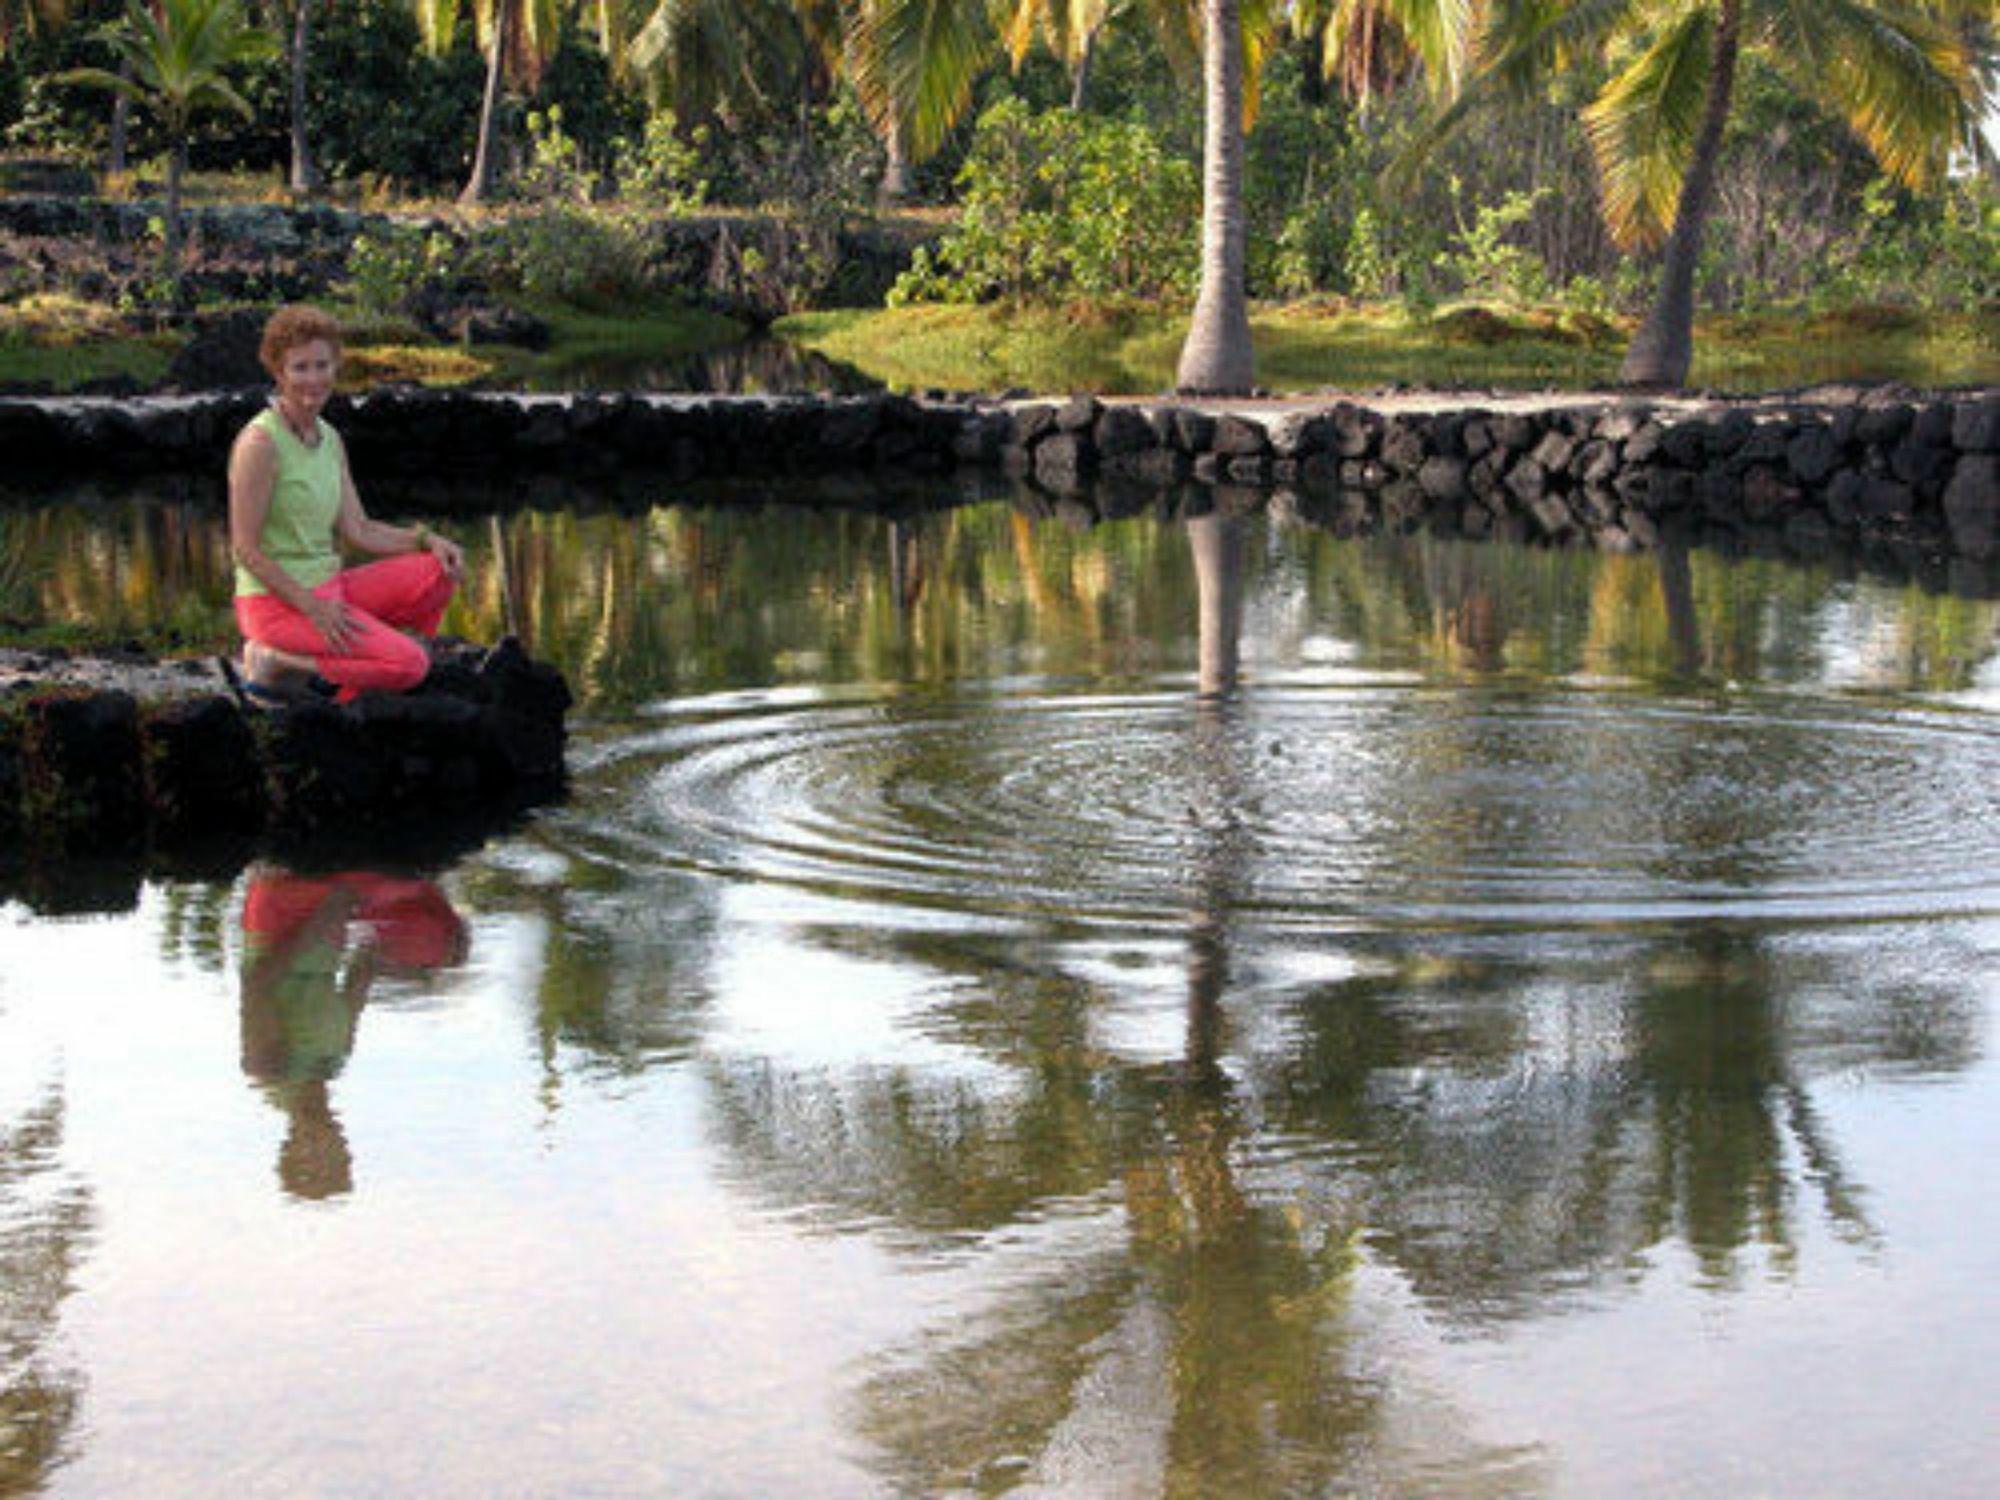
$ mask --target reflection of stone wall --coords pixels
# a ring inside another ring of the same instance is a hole
[[[1650,547],[1670,530],[1768,531],[1797,552],[1823,552],[1840,542],[1888,542],[1924,556],[2000,557],[2000,394],[1954,400],[1851,402],[1818,406],[1598,401],[1495,412],[1473,408],[1379,411],[1348,404],[1262,415],[1174,406],[1104,406],[1087,398],[1016,408],[1002,459],[1010,472],[1059,497],[1088,493],[1114,511],[1126,497],[1184,481],[1280,490],[1298,507],[1343,531],[1417,528],[1530,542],[1585,542],[1616,551]]]
[[[210,664],[0,650],[0,857],[26,850],[104,855],[154,848],[196,850],[262,836],[366,835],[375,828],[420,841],[425,829],[500,822],[514,810],[561,789],[569,691],[559,672],[529,659],[511,639],[490,651],[454,642],[438,645],[430,678],[414,693],[367,696],[345,707],[315,698],[267,709],[240,704]]]
[[[331,415],[368,480],[413,478],[440,486],[467,475],[512,481],[525,474],[702,476],[916,474],[999,467],[1039,490],[1116,515],[1181,482],[1276,489],[1341,530],[1431,528],[1462,535],[1635,549],[1690,528],[1763,535],[1808,554],[1855,542],[1984,563],[2000,555],[2000,393],[1905,401],[1883,393],[1815,404],[1550,400],[1499,411],[1447,406],[1205,409],[1180,403],[918,401],[899,396],[757,398],[600,394],[533,396],[391,388],[337,403]],[[77,478],[96,473],[220,467],[229,441],[263,398],[245,393],[154,400],[0,399],[0,448],[12,471]]]

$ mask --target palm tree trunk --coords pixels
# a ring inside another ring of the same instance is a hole
[[[1100,28],[1095,26],[1087,33],[1073,79],[1070,107],[1072,111],[1082,113],[1086,103]]]
[[[1233,691],[1238,683],[1243,605],[1242,580],[1242,524],[1237,518],[1216,512],[1189,520],[1186,525],[1197,582],[1198,622],[1197,687],[1203,698],[1225,695]]]
[[[290,143],[291,147],[290,184],[292,191],[303,194],[316,192],[323,185],[312,158],[306,124],[306,80],[310,45],[309,34],[310,0],[294,0],[295,13],[290,63]]]
[[[130,97],[121,91],[114,96],[106,170],[109,175],[122,175],[127,171],[130,115]],[[119,79],[129,81],[132,75],[130,59],[120,59],[118,73]]]
[[[1679,387],[1685,384],[1692,361],[1696,270],[1712,200],[1723,135],[1729,114],[1741,43],[1742,0],[1723,0],[1714,40],[1708,96],[1677,206],[1674,225],[1665,252],[1660,286],[1646,319],[1625,356],[1619,379],[1626,385]]]
[[[901,125],[892,125],[885,134],[884,145],[886,156],[885,168],[877,190],[878,205],[886,207],[904,204],[910,197],[913,190],[912,166],[906,154]]]
[[[1239,0],[1204,0],[1205,139],[1201,285],[1177,372],[1177,388],[1184,393],[1245,394],[1252,388],[1254,372],[1245,283],[1245,223],[1243,203],[1243,58]]]
[[[184,123],[171,126],[171,141],[168,160],[165,193],[164,257],[167,276],[177,287],[181,270],[182,242],[181,207],[182,185],[187,155],[187,131]]]
[[[483,202],[492,192],[497,172],[497,122],[507,57],[511,45],[517,0],[497,0],[497,13],[482,104],[475,160],[467,183],[459,198],[461,204],[469,205]]]

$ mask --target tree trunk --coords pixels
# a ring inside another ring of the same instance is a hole
[[[475,158],[468,181],[458,200],[462,205],[480,204],[492,194],[497,172],[497,124],[507,57],[511,43],[517,0],[497,0],[498,13],[490,50],[488,73],[483,96]]]
[[[900,126],[891,126],[885,136],[886,165],[877,192],[878,204],[883,207],[898,206],[908,201],[913,191],[912,166],[906,155]]]
[[[1087,34],[1073,79],[1070,107],[1075,112],[1082,112],[1085,107],[1100,28],[1092,28]]]
[[[114,95],[106,169],[109,175],[123,175],[128,169],[130,99],[124,92]],[[123,80],[129,81],[131,77],[131,65],[129,60],[121,59],[117,75]]]
[[[1205,145],[1201,284],[1177,374],[1177,388],[1184,393],[1245,394],[1252,388],[1254,373],[1245,281],[1245,222],[1243,204],[1243,59],[1239,0],[1204,0]]]
[[[1189,520],[1186,525],[1197,584],[1198,622],[1198,693],[1204,697],[1230,694],[1238,684],[1243,606],[1242,579],[1242,524],[1237,518],[1216,513]]]
[[[1690,561],[1685,547],[1678,543],[1666,543],[1658,552],[1658,568],[1674,673],[1683,678],[1692,678],[1699,673],[1701,665],[1700,626],[1694,599]]]
[[[1660,286],[1645,321],[1625,356],[1619,379],[1626,385],[1678,388],[1686,383],[1692,359],[1696,272],[1713,193],[1724,131],[1730,110],[1741,41],[1741,0],[1723,0],[1714,40],[1709,90],[1664,257]]]
[[[289,183],[293,192],[303,194],[318,192],[323,184],[312,158],[306,124],[306,82],[309,53],[309,17],[311,0],[294,0],[295,12],[290,63],[290,134],[291,156]]]
[[[181,208],[182,184],[187,154],[187,132],[185,124],[174,124],[168,158],[165,192],[164,257],[167,276],[177,288],[181,271],[182,245]]]

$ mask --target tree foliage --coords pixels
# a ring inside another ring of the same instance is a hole
[[[1195,246],[1186,229],[1200,207],[1192,163],[1170,157],[1144,125],[1090,119],[1065,109],[1036,113],[1015,99],[988,108],[976,125],[972,150],[958,179],[962,216],[934,253],[920,250],[916,267],[897,284],[895,300],[982,301],[998,298],[1137,297],[1185,296],[1193,285]]]

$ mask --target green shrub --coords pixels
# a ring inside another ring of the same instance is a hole
[[[1549,299],[1552,290],[1546,267],[1536,254],[1519,244],[1514,232],[1532,219],[1540,202],[1549,195],[1549,189],[1507,193],[1496,203],[1476,205],[1469,225],[1464,219],[1462,185],[1454,178],[1451,186],[1460,221],[1443,265],[1457,281],[1459,292],[1467,298],[1517,307],[1533,306]]]
[[[1861,221],[1841,256],[1820,281],[1812,301],[1820,309],[1852,304],[1905,304],[1931,310],[1974,309],[2000,302],[2000,188],[1980,176],[1955,179],[1939,197],[1915,200],[1879,178],[1863,193]]]
[[[1037,114],[1011,98],[989,108],[978,120],[970,153],[958,179],[964,205],[959,223],[931,254],[921,254],[890,295],[893,304],[921,301],[974,302],[1001,298],[1054,300],[1078,295],[1097,298],[1186,296],[1195,284],[1200,196],[1193,165],[1167,156],[1154,135],[1140,124],[1090,119],[1063,109]]]
[[[683,136],[673,111],[661,108],[650,116],[639,136],[621,141],[616,149],[614,173],[620,197],[663,209],[669,213],[690,213],[703,206],[710,187],[703,163],[710,141],[710,131],[701,126]]]
[[[392,227],[384,231],[356,236],[347,259],[348,295],[365,308],[377,312],[398,311],[415,291],[450,280],[461,259],[461,246],[450,235],[435,231],[427,235],[415,230]]]
[[[648,241],[642,221],[622,212],[580,205],[549,205],[489,224],[473,241],[468,267],[501,289],[587,308],[650,295],[654,290]]]

